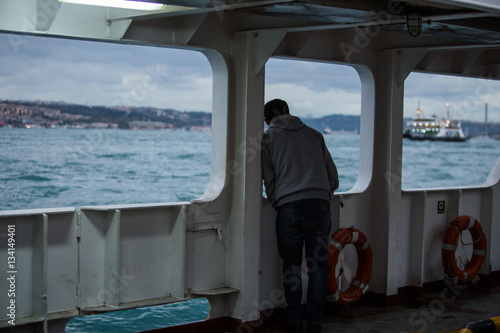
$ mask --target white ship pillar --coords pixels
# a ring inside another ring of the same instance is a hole
[[[264,81],[264,65],[284,34],[261,35],[250,33],[235,34],[234,39],[222,39],[218,51],[203,51],[211,63],[214,75],[212,183],[213,189],[191,204],[192,220],[206,220],[217,214],[222,227],[222,241],[215,241],[206,245],[216,247],[217,255],[208,260],[203,248],[199,247],[199,239],[189,239],[188,274],[188,289],[195,295],[209,298],[211,308],[211,318],[230,317],[251,326],[238,326],[243,332],[253,325],[258,325],[263,305],[261,301],[261,258],[269,247],[274,255],[274,243],[267,246],[262,243],[261,234],[262,207],[261,140],[263,131]],[[227,114],[219,110],[227,108]],[[225,155],[220,149],[225,146]]]
[[[228,284],[240,290],[234,304],[228,304],[229,315],[244,322],[258,320],[260,315],[259,302],[260,230],[262,186],[260,159],[260,143],[263,126],[264,80],[263,66],[257,68],[254,59],[258,38],[245,34],[238,34],[232,42],[232,52],[229,67],[229,106],[228,122],[234,126],[229,127],[227,168],[228,182],[228,194],[225,199],[228,207],[228,231],[227,268],[226,272]]]
[[[370,291],[385,294],[388,299],[392,296],[398,294],[399,253],[398,248],[398,226],[400,222],[401,184],[402,140],[404,81],[400,79],[401,60],[397,51],[387,51],[376,54],[376,67],[374,72],[375,98],[373,160],[372,182],[371,186],[373,199],[372,204],[373,209],[372,216],[372,248],[374,252],[374,266]]]

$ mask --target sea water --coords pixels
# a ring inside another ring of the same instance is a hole
[[[115,130],[39,129],[0,128],[0,210],[65,207],[97,205],[147,203],[186,201],[199,197],[205,190],[210,178],[211,134],[206,132],[194,132],[175,130],[149,131]],[[443,142],[403,140],[403,155],[396,157],[402,161],[402,187],[406,189],[480,185],[485,181],[500,155],[500,141],[487,138],[474,138],[465,142]],[[338,168],[340,184],[339,192],[349,191],[356,182],[359,168],[360,141],[359,135],[325,135],[325,141]]]
[[[186,301],[157,306],[133,309],[108,313],[74,318],[70,320],[66,326],[66,333],[132,333],[190,323],[208,319],[210,312],[210,306],[207,298],[199,298]]]
[[[72,129],[31,129],[5,128],[0,130],[0,184],[2,190],[0,194],[0,210],[119,204],[149,203],[186,201],[200,196],[205,189],[210,177],[210,161],[211,139],[210,133],[179,131],[90,130]]]
[[[115,130],[37,129],[0,128],[0,210],[86,206],[93,205],[148,203],[188,201],[202,195],[210,179],[211,133],[174,130],[150,131]],[[406,189],[480,185],[485,181],[500,155],[500,140],[480,138],[462,142],[403,141],[403,154],[397,157],[402,161],[402,187]],[[74,318],[67,324],[67,332],[89,333],[106,332],[134,332],[202,320],[208,318],[210,307],[207,300],[203,298],[168,305]],[[360,146],[360,135],[325,135],[325,141],[338,168],[340,184],[339,192],[347,191],[353,187],[358,177]]]

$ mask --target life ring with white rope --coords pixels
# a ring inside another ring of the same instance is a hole
[[[449,226],[444,236],[442,248],[442,261],[445,269],[445,273],[448,277],[457,278],[463,280],[471,280],[475,278],[477,274],[482,268],[484,263],[486,252],[486,238],[481,225],[474,217],[465,215],[456,218]],[[470,261],[463,270],[459,268],[456,260],[455,253],[460,242],[462,242],[462,232],[466,230],[469,231],[472,237],[472,243],[464,245],[473,245],[473,252]]]
[[[359,300],[365,294],[368,289],[372,271],[372,250],[366,236],[360,231],[354,227],[338,229],[331,237],[328,250],[328,257],[326,261],[327,271],[327,292],[326,301],[335,302],[342,305],[352,304]],[[356,274],[354,280],[350,285],[348,289],[344,291],[340,289],[337,282],[336,269],[339,260],[339,256],[341,252],[347,244],[355,245],[358,261]]]

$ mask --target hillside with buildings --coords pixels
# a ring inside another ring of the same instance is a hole
[[[212,116],[210,112],[195,111],[181,111],[170,109],[163,109],[147,107],[133,107],[117,106],[113,107],[80,105],[61,102],[27,101],[14,101],[0,100],[0,127],[58,128],[62,127],[112,129],[183,129],[201,131],[210,131]],[[325,134],[360,134],[360,116],[334,114],[318,118],[302,118],[305,123]],[[500,134],[500,124],[479,122],[462,121],[462,127],[465,133],[472,136],[492,136]]]
[[[186,128],[210,129],[211,124],[211,114],[206,112],[183,112],[170,109],[162,109],[142,107],[125,107],[121,106],[113,107],[80,105],[61,102],[23,101],[0,101],[0,127],[32,127],[51,128],[66,127],[91,128],[149,129]]]

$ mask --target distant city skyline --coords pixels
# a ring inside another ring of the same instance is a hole
[[[212,102],[212,71],[208,61],[202,53],[194,51],[118,44],[0,33],[0,99],[60,101],[88,105],[119,106],[143,106],[159,108],[170,108],[182,111],[202,111],[211,112]],[[360,115],[361,83],[356,71],[349,66],[312,62],[275,59],[270,59],[266,66],[266,99],[281,98],[287,100],[293,113],[301,117],[320,117],[331,114]],[[405,83],[404,117],[414,117],[419,104],[425,115],[446,116],[446,103],[450,104],[451,117],[461,120],[485,121],[485,103],[488,103],[488,121],[500,123],[500,81],[411,73]]]

